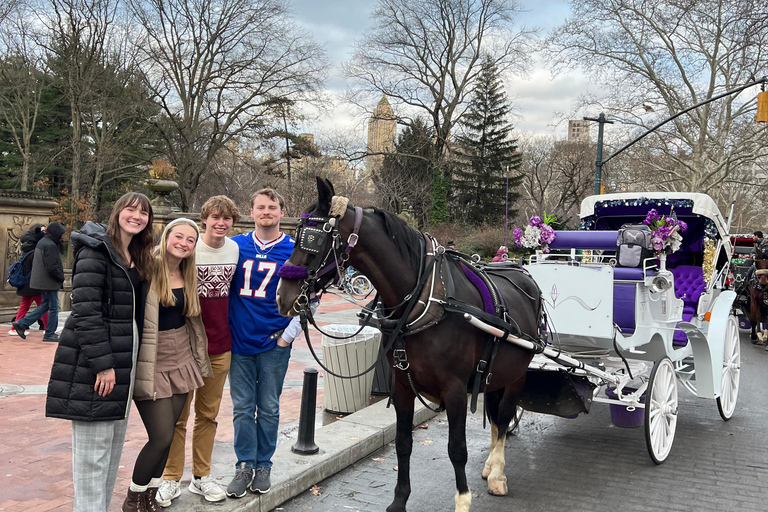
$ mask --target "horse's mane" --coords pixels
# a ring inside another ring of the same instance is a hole
[[[401,255],[408,260],[414,269],[418,269],[422,257],[420,249],[423,238],[420,232],[412,228],[403,220],[386,210],[375,208],[371,209],[379,216],[383,222],[383,226],[387,236],[394,242]]]

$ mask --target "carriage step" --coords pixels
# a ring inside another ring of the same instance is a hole
[[[695,368],[693,364],[688,363],[684,363],[681,367],[675,370],[677,374],[688,375],[692,376],[695,375]]]

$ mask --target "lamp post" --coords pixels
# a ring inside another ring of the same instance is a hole
[[[505,205],[505,242],[504,247],[508,247],[508,202],[509,196],[508,198],[509,190],[509,167],[507,164],[506,169],[506,182]]]
[[[593,121],[598,123],[598,131],[597,152],[595,172],[595,183],[594,194],[598,196],[601,192],[601,179],[602,167],[604,163],[602,159],[603,147],[603,142],[604,124],[613,124],[613,121],[607,120],[604,113],[600,113],[599,118],[593,118],[585,117],[582,119],[589,121]]]
[[[602,167],[613,158],[648,135],[674,119],[688,112],[711,102],[739,92],[754,85],[761,84],[761,91],[758,95],[756,122],[764,123],[768,123],[768,92],[765,91],[765,87],[768,82],[768,76],[763,78],[749,82],[743,85],[715,96],[681,111],[659,123],[626,144],[605,159],[602,158],[604,124],[613,124],[613,121],[608,121],[603,112],[596,118],[583,117],[584,120],[593,121],[599,123],[597,146],[597,154],[595,172],[595,194],[600,195]]]

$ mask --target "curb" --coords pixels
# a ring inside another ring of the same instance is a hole
[[[183,489],[182,495],[168,510],[174,509],[195,512],[209,511],[213,508],[222,511],[232,511],[269,512],[323,480],[337,473],[387,445],[395,439],[396,429],[396,418],[394,407],[386,408],[386,399],[334,422],[315,430],[315,442],[320,448],[318,453],[311,455],[299,455],[291,451],[293,440],[278,447],[273,457],[272,486],[267,494],[258,495],[249,493],[242,499],[230,499],[217,503],[209,503]],[[414,413],[414,427],[432,418],[438,414],[417,403]],[[224,487],[231,476],[227,475]]]

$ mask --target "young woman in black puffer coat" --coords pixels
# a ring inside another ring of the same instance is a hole
[[[22,263],[22,270],[23,274],[28,276],[31,274],[35,249],[38,242],[45,236],[44,225],[38,223],[32,225],[29,230],[23,233],[20,239],[21,243],[21,252],[22,258],[25,254],[30,253]],[[34,302],[39,307],[42,303],[42,296],[39,290],[32,288],[28,285],[17,289],[16,294],[22,297],[15,320],[15,322],[25,317]],[[48,313],[46,312],[38,322],[41,329],[45,329]],[[17,335],[15,329],[11,328],[8,333],[10,335]]]
[[[53,363],[46,404],[46,416],[71,420],[73,432],[73,456],[74,512],[108,512],[115,482],[127,426],[141,332],[137,326],[143,324],[143,310],[148,280],[152,274],[153,256],[152,210],[148,198],[142,194],[132,192],[122,196],[115,204],[107,226],[87,221],[81,230],[73,232],[70,239],[75,253],[72,283],[72,309],[63,329]]]

